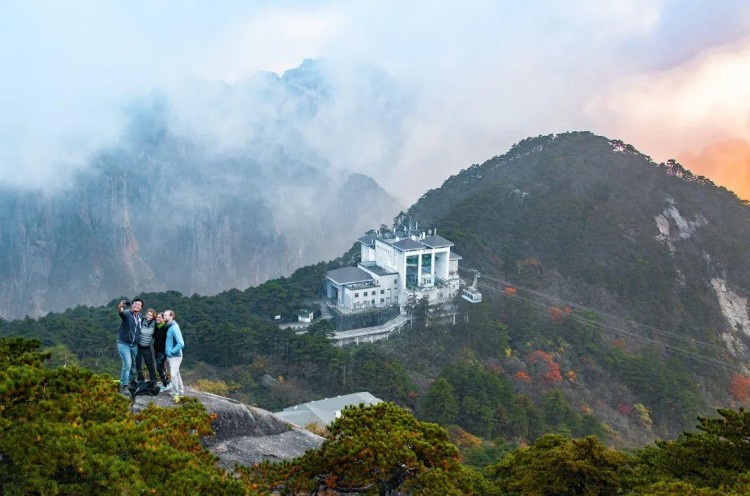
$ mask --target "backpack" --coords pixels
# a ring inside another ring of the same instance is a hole
[[[137,383],[131,383],[128,388],[129,392],[134,400],[136,395],[146,395],[155,396],[159,394],[160,390],[158,383],[152,383],[149,381],[142,381]]]

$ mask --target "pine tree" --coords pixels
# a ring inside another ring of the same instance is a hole
[[[202,448],[200,438],[211,434],[210,418],[198,401],[188,401],[180,407],[169,409],[150,407],[134,416],[129,409],[130,401],[117,393],[117,387],[110,378],[74,366],[52,369],[45,368],[42,363],[50,354],[39,353],[39,341],[0,340],[0,494],[58,494],[93,495],[155,492],[161,494],[244,494],[244,487],[226,473],[215,468],[216,457]]]
[[[488,477],[497,483],[498,487],[508,495],[539,496],[555,495],[584,496],[592,496],[617,494],[621,486],[622,471],[628,459],[624,454],[608,448],[592,436],[582,439],[569,440],[559,435],[550,434],[541,437],[530,448],[518,450],[507,457],[501,462],[487,470]]]
[[[243,480],[249,485],[254,484],[267,490],[276,489],[285,494],[294,494],[304,491],[314,494],[360,493],[384,495],[398,493],[462,495],[474,492],[473,486],[482,482],[460,466],[458,450],[449,440],[447,432],[436,424],[420,422],[405,410],[390,403],[381,403],[376,406],[347,408],[329,427],[330,437],[318,450],[309,452],[299,459],[281,464],[262,464],[251,470],[241,470]]]

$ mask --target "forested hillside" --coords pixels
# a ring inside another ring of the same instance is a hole
[[[456,241],[456,247],[468,263],[488,274],[502,275],[520,284],[551,291],[656,326],[664,326],[696,337],[716,339],[714,330],[733,333],[721,319],[721,312],[711,280],[719,277],[743,296],[750,290],[750,257],[746,249],[750,240],[750,207],[730,192],[692,174],[673,161],[657,165],[628,144],[587,133],[568,133],[523,140],[504,155],[467,169],[445,181],[441,188],[427,192],[408,212],[428,226],[437,226],[444,235]],[[742,332],[730,338],[746,339]]]
[[[479,467],[492,464],[518,445],[532,443],[548,432],[577,437],[592,435],[614,447],[638,447],[658,438],[673,438],[719,407],[740,407],[750,401],[750,379],[743,364],[747,356],[747,299],[750,261],[744,247],[750,243],[748,207],[731,193],[689,173],[676,163],[656,164],[630,146],[585,132],[528,139],[502,156],[466,170],[425,195],[406,213],[454,242],[464,267],[480,269],[484,303],[475,306],[458,299],[459,317],[454,325],[439,322],[424,301],[410,307],[411,324],[400,334],[381,344],[341,349],[333,347],[325,337],[332,329],[317,323],[306,335],[278,329],[272,319],[276,314],[291,320],[299,307],[320,296],[325,271],[357,262],[357,247],[338,260],[302,268],[288,278],[276,279],[243,291],[233,290],[211,297],[183,296],[175,292],[142,294],[148,308],[174,308],[188,344],[184,365],[188,382],[272,410],[315,399],[362,390],[410,409],[420,418],[445,425],[467,461]],[[52,364],[76,363],[115,375],[120,365],[115,346],[117,319],[113,301],[107,307],[80,307],[34,320],[0,321],[0,335],[35,337],[52,351]]]
[[[519,389],[540,391],[533,372],[546,363],[541,389],[555,382],[579,411],[591,411],[616,431],[633,433],[638,429],[667,437],[690,425],[695,415],[717,405],[743,405],[748,399],[747,357],[750,328],[747,303],[750,285],[750,207],[732,193],[687,170],[674,161],[657,164],[628,144],[587,133],[570,133],[523,140],[506,153],[449,178],[440,188],[428,192],[407,212],[426,226],[438,227],[442,235],[456,241],[456,250],[464,256],[464,265],[479,269],[485,277],[483,287],[494,318],[507,325],[508,355],[500,360],[504,377],[513,377]]]
[[[289,462],[234,466],[233,474],[215,466],[216,457],[201,446],[201,438],[212,435],[210,416],[196,400],[186,399],[173,408],[149,407],[137,414],[129,411],[128,400],[116,392],[116,385],[107,377],[76,366],[48,367],[43,364],[49,355],[39,351],[39,342],[16,339],[0,339],[0,491],[4,494],[104,494],[142,493],[231,494],[338,494],[553,495],[673,495],[696,494],[712,496],[745,494],[750,466],[747,439],[750,434],[750,415],[744,411],[721,410],[717,418],[701,418],[696,433],[684,434],[674,441],[657,443],[634,452],[623,452],[608,448],[593,436],[576,440],[553,434],[541,436],[531,446],[507,451],[485,468],[467,466],[445,428],[418,420],[407,411],[390,403],[349,408],[330,425],[323,446]]]

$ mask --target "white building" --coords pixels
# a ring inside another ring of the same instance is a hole
[[[369,234],[359,239],[361,250],[361,261],[357,267],[346,267],[327,272],[326,289],[327,297],[335,302],[337,307],[348,310],[395,305],[405,305],[411,297],[418,299],[427,298],[434,304],[452,300],[459,291],[458,263],[461,257],[451,251],[452,242],[434,233],[422,232],[408,236],[400,236],[389,233],[382,235]]]
[[[333,398],[327,398],[323,400],[313,401],[306,403],[285,408],[283,411],[277,412],[274,414],[298,426],[303,427],[312,424],[318,424],[322,426],[327,426],[334,420],[339,417],[346,406],[356,406],[362,404],[366,406],[375,405],[383,401],[368,392],[359,392]]]
[[[297,314],[297,318],[298,322],[305,323],[312,323],[314,319],[314,312],[310,310],[306,309],[300,309]]]

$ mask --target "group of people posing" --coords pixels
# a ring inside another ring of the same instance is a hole
[[[130,303],[125,300],[120,301],[117,308],[121,322],[118,333],[118,349],[122,362],[120,381],[121,392],[129,396],[128,387],[144,380],[143,368],[144,362],[149,374],[149,384],[155,388],[157,383],[156,378],[157,372],[162,383],[159,392],[170,391],[175,403],[179,402],[180,398],[185,392],[179,370],[182,363],[184,343],[180,328],[175,320],[175,314],[171,309],[158,313],[150,308],[146,310],[145,317],[141,315],[143,301],[137,297]],[[164,363],[168,363],[171,381],[168,381]]]

